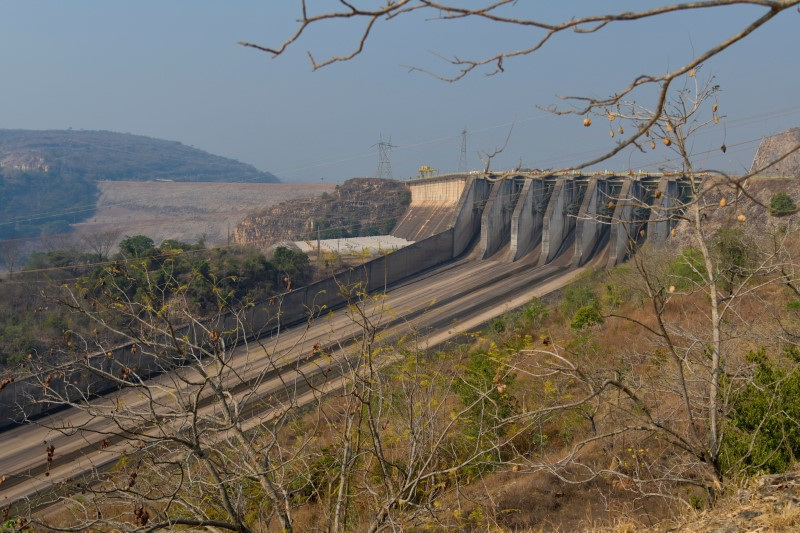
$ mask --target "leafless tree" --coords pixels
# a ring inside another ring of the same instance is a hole
[[[25,252],[24,241],[17,239],[10,239],[8,240],[0,241],[0,261],[8,272],[9,279],[11,279],[15,270],[18,266]]]
[[[85,247],[100,260],[105,260],[109,258],[109,254],[119,242],[122,235],[120,230],[111,229],[109,230],[99,230],[85,233],[81,236],[81,240]]]
[[[706,176],[704,181],[691,179],[692,199],[687,203],[675,202],[666,208],[651,208],[662,218],[680,222],[666,248],[650,244],[631,256],[635,276],[628,276],[624,283],[643,307],[633,314],[613,311],[607,316],[628,322],[637,328],[636,340],[617,353],[605,354],[603,348],[555,346],[527,351],[528,358],[516,363],[515,369],[535,379],[553,382],[553,399],[582,396],[580,407],[560,406],[591,426],[591,434],[581,438],[556,461],[519,460],[519,464],[532,469],[548,468],[567,482],[583,482],[601,477],[614,478],[620,487],[646,495],[676,496],[675,486],[696,485],[715,497],[728,477],[739,473],[746,456],[733,465],[723,463],[721,453],[734,391],[752,384],[752,365],[745,360],[745,346],[765,346],[780,332],[769,295],[771,288],[795,284],[796,263],[790,242],[796,238],[790,224],[781,228],[753,227],[744,213],[744,205],[767,210],[748,190],[747,182],[764,169],[754,169],[752,174],[734,178],[718,173],[698,173],[692,162],[691,138],[699,129],[717,124],[716,84],[697,80],[696,71],[691,71],[683,88],[661,108],[650,110],[635,102],[621,102],[604,116],[612,125],[627,122],[643,130],[649,139],[638,148],[645,150],[658,143],[676,150],[680,164],[674,174],[687,177]],[[644,200],[633,197],[616,200],[650,211],[651,207]],[[603,446],[605,462],[597,457],[597,446]],[[679,244],[677,233],[684,237],[687,250]],[[760,425],[766,424],[769,413],[765,411]],[[756,429],[751,436],[754,442],[760,430]]]
[[[626,85],[606,97],[569,96],[564,98],[571,106],[567,108],[549,108],[556,114],[587,115],[605,112],[626,100],[639,100],[649,87],[655,88],[655,98],[650,107],[653,111],[651,118],[630,131],[627,137],[622,136],[612,149],[598,157],[575,166],[580,168],[598,163],[640,142],[645,133],[657,124],[666,104],[674,82],[691,73],[710,59],[746,38],[776,18],[793,12],[800,4],[799,0],[706,0],[682,3],[664,2],[639,10],[575,16],[559,22],[550,22],[538,13],[538,9],[512,0],[489,0],[467,7],[461,2],[418,0],[397,0],[378,6],[368,2],[338,1],[338,9],[332,10],[327,5],[322,9],[311,8],[305,0],[299,0],[301,15],[295,31],[279,46],[270,46],[245,41],[239,44],[278,56],[298,43],[310,28],[326,23],[349,20],[362,21],[362,28],[351,51],[340,55],[330,55],[320,60],[309,50],[308,57],[314,70],[353,59],[362,53],[370,36],[380,22],[415,15],[437,20],[477,19],[530,33],[530,46],[511,50],[488,50],[484,56],[476,58],[442,57],[446,64],[454,69],[452,73],[431,73],[444,81],[455,82],[474,72],[485,71],[489,76],[504,72],[509,60],[533,55],[548,46],[555,36],[569,32],[584,35],[613,31],[616,26],[661,18],[677,13],[697,13],[712,10],[722,13],[741,6],[762,8],[745,25],[726,34],[719,41],[663,73],[645,73],[637,75]]]
[[[61,500],[69,519],[62,528],[51,522],[48,527],[69,531],[102,526],[125,530],[138,526],[145,530],[168,529],[182,525],[241,531],[276,520],[284,531],[292,531],[290,482],[293,457],[306,445],[303,436],[287,450],[277,437],[300,406],[318,400],[317,391],[303,378],[297,352],[304,343],[304,329],[289,341],[274,339],[270,345],[262,344],[247,320],[247,305],[236,310],[225,307],[215,316],[200,318],[190,310],[185,290],[148,272],[145,261],[136,260],[112,264],[92,285],[84,284],[65,292],[63,303],[89,320],[93,330],[65,332],[65,362],[53,363],[48,354],[31,358],[30,364],[40,389],[31,399],[34,403],[73,408],[64,416],[53,416],[38,422],[49,436],[46,475],[55,482],[54,502]],[[106,344],[100,331],[110,331],[129,344],[120,349]],[[131,294],[127,283],[134,277],[143,280],[146,294]],[[102,388],[111,389],[110,395],[92,398]],[[259,325],[268,329],[279,326],[277,322]]]
[[[180,290],[159,303],[156,277],[148,277],[155,293],[130,295],[124,283],[132,276],[144,275],[140,260],[111,265],[96,284],[65,292],[65,303],[92,321],[95,331],[65,333],[63,349],[69,362],[55,364],[46,356],[33,356],[29,362],[37,384],[33,402],[72,408],[65,414],[32,421],[44,443],[41,457],[30,466],[31,482],[45,480],[45,495],[29,500],[29,512],[15,510],[30,523],[64,531],[103,528],[153,530],[187,526],[236,531],[260,530],[277,524],[283,531],[297,530],[295,514],[306,505],[323,506],[322,519],[314,525],[320,530],[339,531],[360,527],[374,532],[441,523],[448,511],[440,502],[458,493],[471,475],[497,465],[514,433],[503,428],[510,422],[493,407],[498,398],[510,402],[505,384],[512,371],[500,371],[495,382],[478,385],[463,380],[448,364],[430,365],[427,354],[419,349],[412,329],[403,338],[382,338],[381,325],[392,312],[383,296],[366,294],[361,284],[341,284],[349,303],[346,313],[259,340],[252,339],[247,308],[200,320],[192,313]],[[112,330],[130,343],[125,350],[106,345],[99,329]],[[55,520],[35,516],[34,508],[57,503],[63,511]],[[551,412],[532,409],[525,420],[537,420]],[[101,383],[113,390],[108,395],[92,398]],[[452,399],[469,386],[463,403]],[[476,438],[461,438],[467,427]]]

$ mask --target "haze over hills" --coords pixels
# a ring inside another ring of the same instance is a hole
[[[94,214],[99,191],[97,184],[99,180],[151,181],[279,183],[278,179],[270,173],[260,171],[253,166],[205,152],[174,141],[167,141],[143,136],[101,131],[47,130],[0,130],[0,197],[4,200],[0,206],[0,238],[33,237],[68,231],[69,225],[86,220]]]
[[[272,174],[260,171],[254,167],[229,158],[220,157],[175,141],[169,141],[145,136],[106,131],[64,130],[0,130],[0,166],[5,171],[40,171],[58,173],[66,172],[79,174],[88,179],[97,180],[147,180],[164,179],[178,181],[227,181],[273,183],[281,181]]]

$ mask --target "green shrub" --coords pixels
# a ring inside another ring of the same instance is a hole
[[[784,192],[780,192],[772,196],[770,203],[770,215],[777,217],[790,214],[796,211],[797,209],[796,205],[791,196]]]
[[[149,237],[142,235],[136,235],[134,236],[126,236],[119,244],[120,252],[127,257],[145,257],[152,254],[154,250],[154,241]]]
[[[514,375],[508,372],[508,367],[504,362],[504,358],[493,345],[488,351],[478,350],[472,353],[467,363],[463,368],[463,377],[457,382],[455,388],[464,406],[472,406],[470,411],[474,418],[472,422],[479,427],[485,424],[499,421],[509,416],[513,413],[515,406],[514,398],[507,393],[506,389],[514,380]],[[500,379],[505,385],[498,390],[497,384]]]
[[[541,327],[549,315],[549,311],[544,303],[539,298],[534,298],[526,306],[522,308],[519,314],[519,325],[524,329]]]
[[[574,315],[571,324],[571,328],[577,331],[597,324],[601,324],[605,321],[597,305],[585,305],[577,310]]]
[[[712,249],[715,259],[718,276],[721,280],[721,286],[729,292],[733,290],[737,282],[749,276],[754,265],[754,255],[752,251],[756,248],[741,227],[722,227],[714,236],[712,243]]]
[[[680,256],[670,263],[667,269],[667,273],[670,283],[681,290],[688,290],[693,284],[702,283],[706,276],[706,270],[702,254],[700,250],[690,248],[683,251]]]
[[[293,250],[285,247],[277,247],[274,251],[271,263],[282,278],[283,274],[287,276],[292,280],[292,286],[297,287],[301,286],[310,280],[311,276],[311,269],[308,256],[302,252]]]
[[[587,286],[578,284],[569,286],[564,289],[563,297],[560,306],[562,313],[566,316],[572,316],[582,307],[590,306],[599,307],[599,300],[596,294]]]
[[[787,470],[800,455],[800,404],[797,400],[800,396],[800,374],[796,365],[798,358],[797,350],[787,350],[782,357],[769,358],[763,348],[748,354],[748,360],[755,365],[751,381],[741,388],[733,390],[730,397],[731,408],[724,434],[720,456],[723,468],[750,474],[761,471],[777,473]]]

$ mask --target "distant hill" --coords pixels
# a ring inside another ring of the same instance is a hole
[[[101,131],[47,130],[0,130],[0,219],[0,238],[31,237],[67,231],[70,225],[92,217],[99,192],[96,182],[100,180],[208,182],[224,182],[278,183],[276,176],[237,161],[213,155],[174,141],[167,141],[143,136]]]

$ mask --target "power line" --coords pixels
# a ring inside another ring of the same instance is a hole
[[[378,157],[379,161],[375,177],[379,179],[393,179],[390,158],[391,149],[395,147],[391,143],[391,137],[388,141],[384,141],[381,136],[379,141],[376,145],[378,148]]]
[[[461,133],[461,150],[458,168],[458,172],[467,172],[469,167],[468,167],[467,144],[468,131],[465,127]]]

